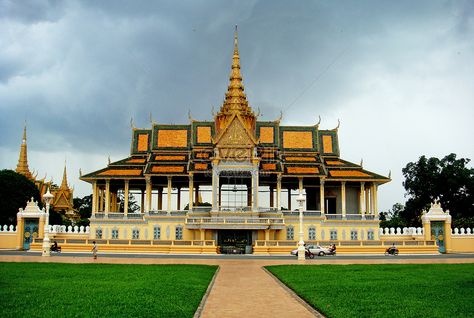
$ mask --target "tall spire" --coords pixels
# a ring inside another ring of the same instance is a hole
[[[238,48],[238,39],[237,26],[235,26],[233,56],[232,60],[231,73],[230,73],[228,89],[225,95],[225,99],[217,116],[218,131],[225,125],[226,118],[229,118],[232,114],[237,113],[246,120],[248,119],[249,127],[247,128],[254,128],[255,115],[249,105],[244,92],[244,87],[242,83],[242,76],[240,70],[240,60]]]
[[[66,162],[65,161],[64,168],[62,182],[60,188],[63,189],[68,189],[67,176],[66,166]]]
[[[30,179],[34,179],[30,171],[29,170],[27,156],[27,149],[26,128],[26,122],[25,124],[23,134],[22,142],[21,144],[19,158],[18,163],[16,168],[16,172],[21,174]]]

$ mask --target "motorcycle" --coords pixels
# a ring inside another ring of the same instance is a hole
[[[389,255],[393,255],[395,256],[399,254],[399,252],[398,248],[394,247],[390,247],[388,248],[387,248],[384,254],[385,256]]]

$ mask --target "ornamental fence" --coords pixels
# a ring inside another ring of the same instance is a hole
[[[422,227],[404,227],[402,228],[398,227],[396,228],[392,227],[390,228],[380,228],[379,231],[379,235],[381,236],[388,235],[392,236],[397,235],[408,235],[419,236],[424,235],[424,231]],[[451,234],[455,236],[470,235],[474,235],[474,227],[473,229],[469,228],[465,229],[463,228],[453,228],[455,229],[451,229]]]

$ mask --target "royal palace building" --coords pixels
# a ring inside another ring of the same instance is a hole
[[[145,244],[177,244],[181,241],[194,241],[214,245],[219,252],[263,252],[266,246],[275,246],[299,239],[299,209],[303,210],[303,233],[305,241],[323,241],[378,240],[379,230],[377,203],[377,190],[379,185],[389,182],[389,178],[366,170],[360,165],[341,159],[338,138],[338,128],[325,130],[319,128],[319,123],[311,126],[282,126],[280,120],[260,121],[247,100],[242,82],[238,44],[236,32],[234,42],[230,80],[223,104],[212,121],[201,121],[190,118],[189,123],[181,125],[167,125],[155,123],[149,128],[133,128],[130,155],[125,159],[110,163],[103,169],[81,176],[81,180],[91,183],[93,192],[93,210],[91,220],[91,235],[97,239],[116,240],[120,242],[136,241]],[[136,210],[131,208],[129,198],[137,198],[140,208]],[[210,198],[208,204],[202,202],[204,197]]]

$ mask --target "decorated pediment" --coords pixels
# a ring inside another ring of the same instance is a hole
[[[256,144],[255,138],[252,135],[244,125],[238,116],[234,116],[234,117],[228,126],[224,130],[221,134],[216,141],[217,147],[236,148],[247,148],[254,147]]]

